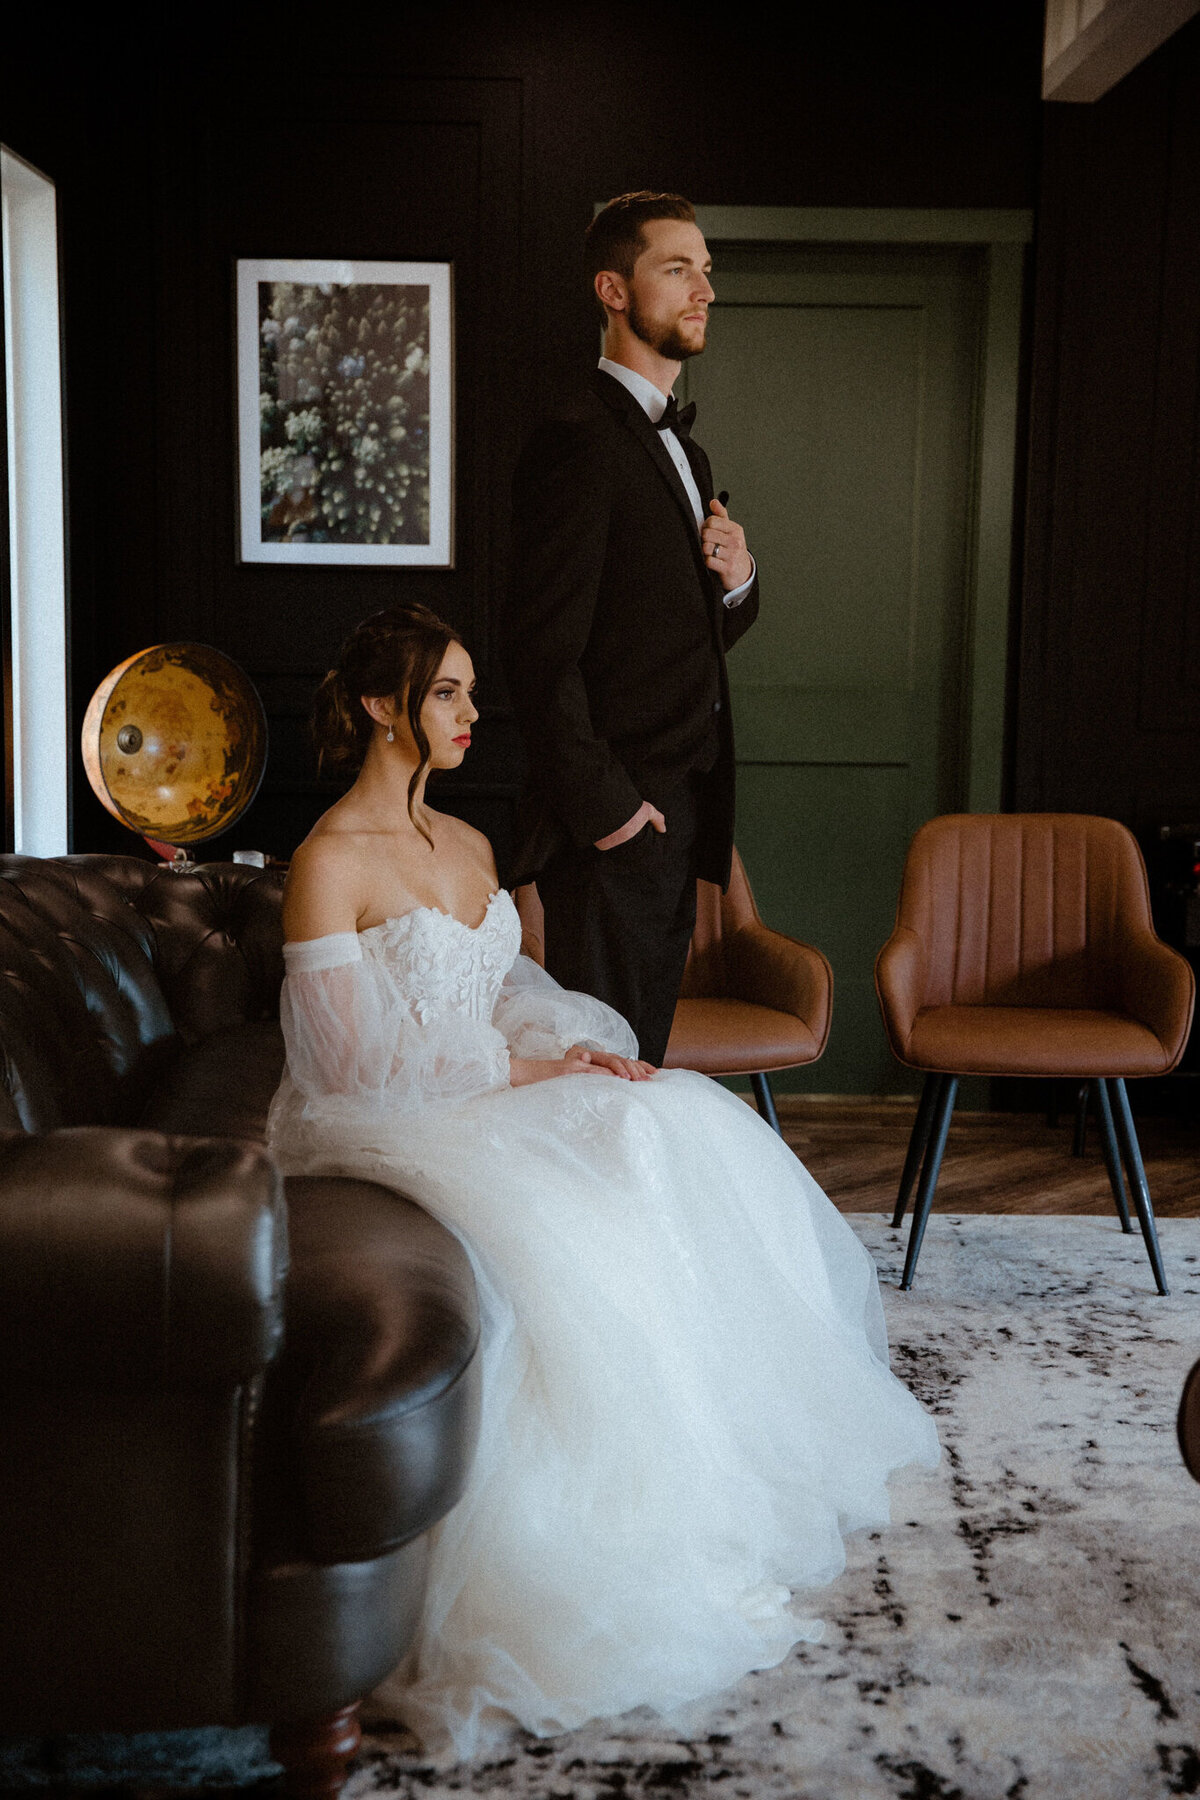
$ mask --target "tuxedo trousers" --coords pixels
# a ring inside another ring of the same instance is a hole
[[[569,845],[556,852],[538,874],[537,884],[544,911],[546,969],[562,986],[601,998],[627,1019],[638,1039],[641,1058],[662,1065],[696,916],[696,847],[703,776],[689,776],[657,802],[668,824],[664,834],[647,823],[635,837],[608,851]]]

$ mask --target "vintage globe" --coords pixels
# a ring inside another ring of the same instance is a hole
[[[267,744],[266,720],[258,694],[242,670],[222,652],[200,643],[176,642],[142,650],[113,669],[98,686],[88,706],[82,730],[83,761],[92,790],[109,812],[137,833],[172,846],[192,845],[228,829],[250,806],[265,771]]]

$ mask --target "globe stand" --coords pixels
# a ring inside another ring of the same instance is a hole
[[[155,852],[173,874],[183,874],[193,872],[199,864],[190,858],[185,847],[172,845],[144,835],[144,840]]]

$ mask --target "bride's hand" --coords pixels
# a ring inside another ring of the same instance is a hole
[[[576,1044],[567,1053],[561,1073],[589,1072],[594,1070],[611,1073],[625,1079],[640,1080],[647,1079],[657,1073],[655,1066],[648,1062],[590,1049],[586,1046]]]
[[[510,1086],[518,1087],[568,1074],[583,1073],[608,1073],[623,1079],[639,1080],[648,1078],[656,1072],[654,1066],[646,1062],[590,1049],[582,1045],[574,1045],[560,1060],[510,1058]]]

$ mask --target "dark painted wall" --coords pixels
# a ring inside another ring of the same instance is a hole
[[[1014,715],[1010,722],[1013,803],[1019,808],[1094,812],[1117,817],[1137,832],[1146,856],[1157,928],[1200,969],[1192,845],[1200,836],[1200,164],[1200,24],[1197,19],[1095,105],[1047,107],[1037,249],[1024,569]],[[1200,1022],[1180,1067],[1200,1076]],[[1194,1106],[1177,1082],[1169,1104]]]
[[[104,672],[128,653],[163,638],[197,638],[222,647],[246,666],[265,698],[273,737],[267,780],[254,808],[213,853],[247,844],[285,855],[330,796],[316,781],[303,725],[312,688],[348,625],[401,591],[424,599],[465,629],[482,675],[484,723],[455,804],[503,837],[519,760],[491,650],[495,613],[507,576],[507,488],[523,431],[595,358],[597,325],[579,264],[580,235],[596,200],[635,185],[679,188],[703,204],[1030,207],[1036,194],[1040,5],[993,0],[988,4],[835,9],[769,32],[755,7],[412,7],[198,17],[149,41],[110,15],[86,36],[31,32],[28,53],[6,65],[0,135],[60,182],[66,281],[76,714]],[[457,302],[458,563],[452,572],[239,567],[235,559],[231,280],[239,254],[453,259]],[[76,790],[77,847],[133,847],[130,838],[100,810],[80,776]]]
[[[1023,613],[1014,752],[1014,800],[1018,807],[1099,812],[1121,818],[1150,840],[1160,825],[1200,820],[1200,211],[1200,19],[1095,105],[1047,107],[1037,253]]]

